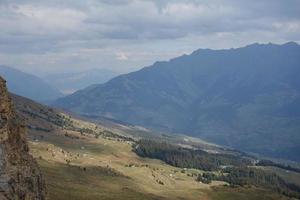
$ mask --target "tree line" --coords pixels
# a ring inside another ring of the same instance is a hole
[[[300,169],[295,167],[289,166],[291,165],[286,165],[278,163],[272,162],[274,161],[266,160],[261,160],[255,165],[260,166],[271,166],[286,170],[295,172],[300,173]]]
[[[202,150],[197,150],[185,148],[166,142],[159,142],[159,141],[143,139],[135,143],[133,151],[139,156],[144,157],[159,159],[173,166],[183,168],[193,168],[208,171],[198,175],[197,180],[207,184],[214,180],[223,181],[228,183],[232,186],[253,186],[268,189],[290,197],[300,198],[300,187],[296,185],[287,182],[276,174],[256,167],[251,161],[252,160],[233,154],[214,154],[206,152]],[[260,161],[255,165],[264,166],[274,166],[284,168],[284,166],[268,161]],[[291,169],[287,165],[284,169]]]
[[[232,186],[254,186],[263,188],[271,190],[277,192],[286,196],[296,198],[300,198],[300,187],[292,183],[288,183],[283,179],[276,174],[271,172],[264,171],[264,170],[253,167],[233,167],[224,169],[219,173],[208,172],[198,175],[197,180],[207,184],[214,180],[223,181],[228,183]]]
[[[159,142],[152,140],[147,140],[143,139],[143,140],[138,141],[135,145],[134,149],[135,153],[142,157],[146,157],[158,159],[162,160],[171,165],[182,168],[193,168],[208,171],[218,170],[221,166],[246,166],[251,164],[250,160],[233,155],[227,154],[214,154],[208,153],[202,150],[196,150],[185,148],[165,142]]]

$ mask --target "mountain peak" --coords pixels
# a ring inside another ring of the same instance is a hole
[[[294,46],[298,47],[299,45],[299,44],[293,41],[292,41],[282,44],[269,43],[255,43],[245,46],[246,47],[283,47],[281,46],[296,47]],[[240,47],[243,48],[245,47]]]
[[[237,50],[241,49],[250,48],[269,47],[278,47],[282,46],[295,47],[299,47],[299,44],[297,42],[291,41],[286,43],[285,43],[281,45],[269,42],[271,43],[257,43],[259,42],[254,43],[244,46],[236,48],[220,49],[216,50],[207,48],[204,49],[200,48],[194,51],[193,51],[192,55],[195,54],[206,52],[215,51]]]
[[[299,107],[300,85],[298,76],[300,68],[300,48],[293,48],[296,43],[288,43],[284,45],[268,44],[260,44],[256,43],[245,47],[225,50],[199,49],[190,55],[178,57],[167,62],[157,62],[143,70],[127,74],[125,78],[116,78],[100,86],[96,86],[91,90],[87,89],[58,100],[55,105],[64,107],[78,113],[102,116],[106,116],[133,124],[164,131],[168,131],[193,135],[210,141],[242,150],[263,153],[268,156],[280,155],[284,159],[300,160],[299,154],[295,154],[300,147],[294,145],[294,141],[289,139],[289,144],[280,144],[273,150],[274,141],[280,141],[275,144],[281,143],[282,131],[287,135],[294,135],[299,129],[299,121],[300,111]],[[251,135],[257,133],[257,127],[261,128],[261,135],[247,139],[247,134]],[[276,123],[279,118],[282,123]],[[256,148],[257,145],[261,145],[260,149]]]
[[[297,47],[299,47],[299,44],[297,42],[292,41],[288,42],[282,45],[284,46]]]

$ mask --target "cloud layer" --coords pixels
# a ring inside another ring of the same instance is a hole
[[[35,0],[0,0],[0,64],[4,64],[16,66],[26,71],[45,72],[57,71],[80,70],[91,68],[110,68],[117,71],[124,72],[134,70],[158,60],[167,59],[184,53],[188,53],[198,48],[227,48],[240,46],[255,42],[271,42],[280,43],[288,41],[300,41],[300,0],[262,0],[258,1],[240,0],[135,0],[90,0],[80,1],[66,0],[62,1],[58,0],[45,1]]]

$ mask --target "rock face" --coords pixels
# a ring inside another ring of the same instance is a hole
[[[26,132],[25,126],[21,119],[16,114],[7,90],[5,80],[0,77],[0,200],[45,200],[45,183],[43,177],[37,164],[33,157],[29,153],[29,148],[27,143],[25,134]]]

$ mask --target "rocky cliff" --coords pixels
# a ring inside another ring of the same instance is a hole
[[[24,123],[16,114],[7,90],[5,80],[0,77],[0,200],[41,200],[45,199],[45,184],[39,168],[33,157],[29,154],[29,150],[26,138],[26,129]]]

